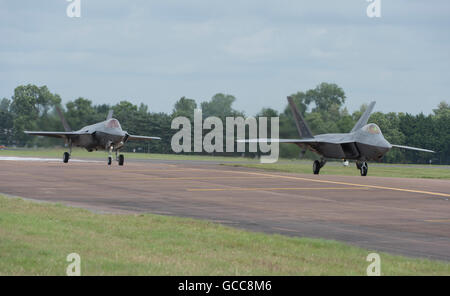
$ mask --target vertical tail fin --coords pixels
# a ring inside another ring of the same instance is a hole
[[[298,132],[300,137],[303,138],[313,138],[312,132],[311,131],[306,123],[303,118],[301,114],[298,110],[297,107],[294,102],[292,97],[287,97],[293,115]]]
[[[366,125],[371,114],[376,103],[375,101],[372,101],[367,108],[363,114],[355,125],[351,131],[352,132],[353,132],[361,128],[365,125]]]
[[[111,119],[113,115],[113,111],[115,110],[111,109],[110,109],[107,116],[106,120],[107,120]]]
[[[72,129],[71,128],[66,121],[61,110],[58,106],[55,106],[55,110],[56,109],[59,116],[66,132],[72,132]]]

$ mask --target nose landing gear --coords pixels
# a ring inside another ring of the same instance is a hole
[[[124,164],[124,155],[122,154],[119,155],[118,153],[119,151],[117,148],[115,151],[115,160],[118,162],[119,166],[123,166]],[[112,144],[109,148],[108,163],[108,165],[111,165],[112,163],[112,153],[114,149],[114,147]]]
[[[69,152],[64,152],[63,157],[63,161],[64,163],[68,163],[69,160],[71,155],[72,149],[72,142],[70,138],[69,140]]]
[[[112,163],[112,157],[111,155],[114,147],[112,146],[114,145],[110,145],[108,151],[109,151],[108,156],[108,165],[110,166]]]

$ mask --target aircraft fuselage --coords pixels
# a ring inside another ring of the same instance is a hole
[[[86,126],[76,132],[80,132],[80,136],[73,137],[72,142],[73,145],[87,149],[88,151],[99,150],[106,150],[113,146],[114,150],[119,149],[123,146],[127,139],[127,132],[122,130],[120,124],[116,119],[112,118],[103,122],[97,123],[93,125]]]
[[[308,148],[325,158],[342,159],[366,161],[380,161],[383,157],[392,147],[390,143],[384,138],[379,129],[375,124],[369,124],[364,128],[351,133],[339,134],[323,134],[315,136],[314,139],[318,141],[314,143],[308,143]],[[298,143],[299,146],[306,146],[302,143]]]

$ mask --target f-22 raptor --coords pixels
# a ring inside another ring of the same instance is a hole
[[[327,158],[332,159],[356,160],[356,166],[362,176],[366,176],[368,172],[368,166],[367,161],[380,161],[387,152],[393,147],[433,153],[434,151],[425,149],[399,145],[390,144],[384,137],[379,127],[373,123],[367,124],[368,120],[376,102],[371,102],[350,133],[338,133],[322,134],[314,136],[309,128],[291,97],[287,97],[295,121],[298,133],[301,139],[260,139],[238,140],[241,142],[267,142],[292,143],[297,145],[303,149],[303,155],[307,149],[321,155],[321,160],[315,160],[313,164],[313,174],[319,174],[320,170],[325,164]]]
[[[131,140],[160,140],[160,137],[152,137],[132,135],[122,130],[121,126],[118,120],[112,117],[113,115],[113,110],[110,110],[105,121],[84,127],[77,131],[72,131],[72,130],[66,121],[60,109],[56,107],[57,112],[61,120],[66,132],[37,131],[25,131],[26,134],[40,136],[63,138],[69,147],[69,152],[64,152],[63,157],[63,162],[67,163],[71,156],[73,145],[84,148],[90,152],[97,150],[105,150],[109,152],[108,157],[108,165],[111,165],[112,161],[112,152],[115,152],[116,160],[121,167],[124,163],[124,155],[122,154],[118,155],[119,151],[124,145],[127,142]]]

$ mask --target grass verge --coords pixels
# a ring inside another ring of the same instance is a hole
[[[365,260],[370,251],[337,242],[317,239],[295,238],[244,231],[212,223],[190,219],[153,215],[127,215],[97,214],[81,209],[68,207],[57,204],[40,203],[14,198],[0,197],[0,275],[64,275],[68,264],[66,257],[69,253],[76,252],[81,256],[81,275],[365,275],[366,269],[369,263]],[[408,258],[380,253],[381,257],[381,269],[383,275],[450,275],[450,263]]]
[[[163,154],[122,152],[126,159],[150,159],[173,160],[188,160],[211,161],[219,162],[224,161],[251,162],[259,163],[257,159],[239,157],[227,156],[192,155],[178,154]],[[68,149],[58,148],[52,149],[8,149],[0,150],[0,156],[21,157],[35,157],[58,158],[62,158],[63,153]],[[107,159],[107,152],[103,151],[98,151],[88,152],[86,149],[74,148],[72,154],[74,158],[92,158]]]
[[[411,178],[447,179],[450,179],[450,168],[443,166],[431,166],[428,168],[423,166],[413,165],[371,165],[369,162],[369,167],[368,176],[390,177]],[[275,171],[295,173],[312,174],[312,160],[310,163],[306,163],[295,161],[284,161],[279,163],[269,164],[250,163],[234,164],[222,164],[227,166],[254,168],[271,171]],[[320,171],[320,175],[335,175],[360,176],[360,171],[356,169],[355,165],[351,163],[348,167],[344,167],[335,163],[334,165],[325,165]]]

